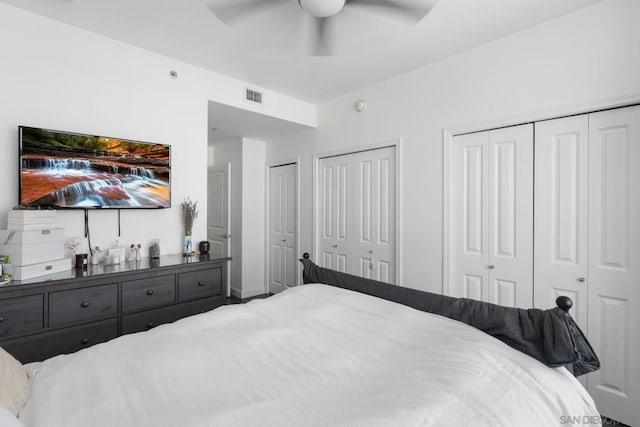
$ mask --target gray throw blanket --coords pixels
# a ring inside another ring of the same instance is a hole
[[[502,341],[513,348],[522,352],[551,367],[566,366],[576,377],[600,369],[600,364],[598,358],[585,336],[568,313],[559,307],[547,310],[511,308],[465,298],[456,298],[425,292],[368,279],[320,267],[315,264],[309,259],[300,259],[304,267],[303,277],[304,283],[321,283],[363,293],[408,306],[415,309],[440,315],[466,323]]]

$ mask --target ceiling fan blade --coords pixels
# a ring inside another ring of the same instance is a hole
[[[432,9],[435,2],[431,2],[426,6],[422,6],[420,7],[397,4],[388,0],[347,0],[346,5],[359,5],[377,7],[384,9],[391,9],[401,13],[411,20],[415,22],[419,21],[421,19]]]
[[[331,17],[324,18],[320,17],[315,17],[313,21],[314,23],[314,37],[311,49],[311,55],[316,56],[329,56],[333,54],[333,50],[331,40],[332,37],[331,32]]]
[[[219,19],[226,23],[230,23],[239,20],[248,15],[258,13],[262,11],[270,9],[273,7],[292,0],[247,0],[239,2],[235,0],[224,4],[219,4],[219,2],[209,2],[207,6],[211,12],[215,14]]]

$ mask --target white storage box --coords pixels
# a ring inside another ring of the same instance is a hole
[[[54,228],[56,220],[56,210],[12,210],[8,212],[7,230],[41,230]]]
[[[71,270],[71,259],[60,259],[53,261],[21,266],[13,265],[13,280],[25,280],[37,277]]]
[[[60,228],[51,228],[53,229],[41,230],[22,231],[16,230],[0,230],[0,255],[9,255],[11,264],[21,266],[62,259],[65,255],[64,229]]]

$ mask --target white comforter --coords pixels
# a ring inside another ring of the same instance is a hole
[[[598,417],[593,401],[580,384],[565,369],[551,369],[468,325],[365,295],[323,285],[307,285],[243,305],[227,306],[142,333],[125,336],[74,354],[55,357],[41,363],[29,398],[19,417],[26,427],[151,426],[186,427],[195,426],[342,426],[560,426],[563,417]]]

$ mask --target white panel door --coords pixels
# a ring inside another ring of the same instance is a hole
[[[227,257],[230,253],[230,224],[229,181],[230,174],[229,173],[230,164],[228,164],[226,169],[209,169],[208,176],[207,237],[211,245],[210,251],[213,255],[221,257]]]
[[[533,303],[533,177],[533,125],[529,124],[489,131],[488,229],[489,277],[487,294],[489,302],[504,306],[530,308]]]
[[[231,163],[228,163],[224,169],[209,169],[208,174],[207,222],[207,240],[211,243],[210,252],[212,256],[221,257],[229,257],[231,253],[231,217],[230,210],[231,206],[230,197],[230,191]],[[230,296],[232,269],[228,267],[226,282],[226,297]]]
[[[601,413],[629,425],[640,426],[640,366],[637,361],[640,354],[640,106],[589,114],[589,259],[588,278],[590,311],[588,326],[589,339],[600,358],[602,365],[601,369],[589,375],[587,388],[594,398]]]
[[[354,181],[353,160],[350,156],[336,156],[321,159],[319,164],[318,225],[319,251],[318,264],[324,267],[343,272],[352,272],[353,257],[356,253],[355,236],[352,236],[353,230],[353,213],[354,209],[353,190]]]
[[[587,276],[588,258],[587,254],[588,242],[588,115],[583,115],[540,122],[535,124],[535,181],[534,300],[534,306],[543,309],[556,307],[555,298],[563,295],[571,298],[574,304],[570,313],[583,331],[587,332],[587,301],[588,289]]]
[[[463,297],[486,301],[501,305],[528,308],[532,306],[533,290],[532,253],[533,223],[533,129],[531,124],[457,136],[453,138],[452,158],[450,216],[449,295],[457,297]]]
[[[296,174],[296,164],[290,164],[270,168],[269,173],[270,184],[269,197],[269,292],[276,293],[289,287],[297,285],[297,249],[297,228],[296,207],[297,203]]]
[[[318,231],[319,265],[340,271],[394,284],[396,277],[396,217],[396,194],[395,147],[377,149],[320,159],[318,174]]]
[[[394,283],[396,278],[395,263],[395,214],[396,210],[395,195],[395,148],[385,148],[353,154],[354,180],[354,196],[355,206],[353,223],[355,240],[354,244],[356,265],[354,274],[389,283]]]
[[[451,296],[487,300],[489,264],[488,240],[488,166],[489,132],[480,132],[453,137],[451,189],[450,253],[449,292]]]

